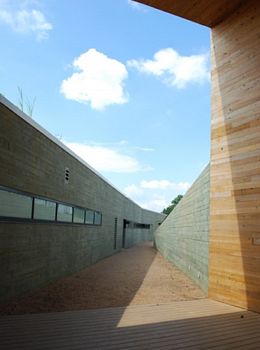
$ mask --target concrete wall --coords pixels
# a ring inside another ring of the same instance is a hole
[[[155,223],[156,227],[155,228],[153,224],[149,226],[151,227],[149,228],[140,229],[138,228],[133,228],[133,224],[132,222],[125,230],[125,248],[128,248],[135,245],[139,242],[140,242],[140,236],[142,241],[153,241],[154,239],[154,232],[157,227],[158,227],[158,223]],[[163,216],[163,219],[160,221],[162,222],[166,216]],[[150,213],[149,212],[147,209],[147,211],[146,215]]]
[[[62,145],[33,121],[28,118],[1,96],[0,103],[0,185],[74,205],[95,210],[102,212],[102,226],[91,226],[74,224],[0,221],[0,301],[4,301],[46,284],[61,276],[68,275],[120,250],[122,246],[123,223],[124,219],[139,223],[151,224],[155,229],[165,216],[141,208],[118,191],[88,166],[74,156],[72,152]],[[134,238],[127,246],[148,238],[146,230],[139,230],[133,234]],[[65,167],[70,169],[70,181],[66,184],[64,180]],[[116,249],[114,249],[115,219],[117,217],[117,226]]]
[[[208,242],[209,220],[209,166],[206,168],[188,191],[176,207],[159,227],[155,233],[155,243],[158,250],[169,260],[189,276],[206,292],[208,288]]]
[[[154,237],[152,231],[148,229],[138,230],[140,229],[134,229],[128,228],[127,230],[126,228],[126,233],[125,248],[128,248],[133,246],[140,242],[140,233],[142,238],[141,240],[144,241],[153,241]]]
[[[228,303],[255,311],[260,312],[260,141],[260,25],[260,0],[234,1],[222,0],[171,1],[157,0],[136,0],[202,24],[212,28],[212,42],[211,51],[212,73],[211,154],[210,185],[210,218],[209,253],[209,297]]]

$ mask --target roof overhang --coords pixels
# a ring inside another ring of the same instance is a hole
[[[186,19],[209,27],[213,27],[221,22],[227,18],[231,14],[243,3],[247,2],[247,0],[132,0],[150,6]]]

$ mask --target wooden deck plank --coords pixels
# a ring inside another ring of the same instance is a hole
[[[260,345],[260,315],[255,313],[207,299],[159,305],[142,305],[114,308],[43,314],[39,314],[12,316],[5,316],[0,318],[0,331],[1,347],[6,350],[31,349],[37,350],[60,349],[80,350],[85,349],[104,349],[108,350],[127,349],[230,349],[258,349]]]

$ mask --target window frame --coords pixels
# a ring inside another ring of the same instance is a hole
[[[69,225],[90,226],[94,227],[95,226],[102,226],[102,213],[93,209],[83,207],[60,201],[40,195],[36,195],[31,193],[0,185],[0,190],[7,192],[14,193],[28,197],[32,199],[31,212],[30,218],[23,218],[11,216],[0,216],[0,222],[15,222],[39,224],[39,223],[46,224]],[[35,199],[44,200],[50,202],[55,203],[56,207],[55,208],[55,220],[43,219],[38,219],[34,218]],[[59,204],[62,205],[67,206],[72,208],[72,221],[64,221],[58,220],[58,208]],[[84,222],[80,223],[74,222],[74,209],[76,208],[84,210]],[[86,214],[87,210],[93,212],[93,223],[86,223]],[[101,215],[101,224],[94,224],[95,216],[95,211]]]
[[[0,220],[7,221],[30,221],[32,220],[32,216],[34,203],[33,197],[29,194],[21,191],[15,190],[13,190],[9,188],[4,186],[0,186],[0,190],[3,191],[10,193],[12,193],[26,197],[29,197],[32,201],[31,203],[30,218],[23,217],[9,216],[1,216],[0,214]]]
[[[95,211],[91,209],[87,208],[85,211],[85,217],[84,224],[86,225],[95,226],[94,222],[95,216]],[[87,212],[92,212],[93,214],[93,219],[92,223],[86,222]]]
[[[74,205],[73,210],[72,223],[74,224],[85,224],[86,210],[86,209],[81,207],[75,206]],[[74,219],[75,213],[75,209],[77,209],[82,210],[84,214],[83,217],[83,221],[82,223],[80,222],[75,222]]]
[[[32,216],[32,220],[35,221],[53,222],[56,222],[57,220],[57,207],[58,205],[56,201],[43,198],[41,198],[37,196],[37,197],[35,196],[34,198],[33,196],[33,201]],[[35,200],[37,200],[37,199],[48,202],[56,204],[55,205],[55,213],[54,218],[53,220],[49,219],[43,219],[35,218]]]
[[[94,211],[94,225],[97,226],[101,226],[102,224],[102,213],[98,211]],[[98,214],[100,217],[100,222],[98,223],[95,222],[96,218],[96,214]]]

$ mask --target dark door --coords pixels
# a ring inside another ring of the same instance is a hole
[[[126,229],[129,223],[129,220],[128,222],[125,218],[123,221],[123,228],[122,243],[122,248],[125,248],[126,234]]]
[[[118,220],[119,219],[115,218],[114,225],[114,251],[117,247],[117,226]]]

